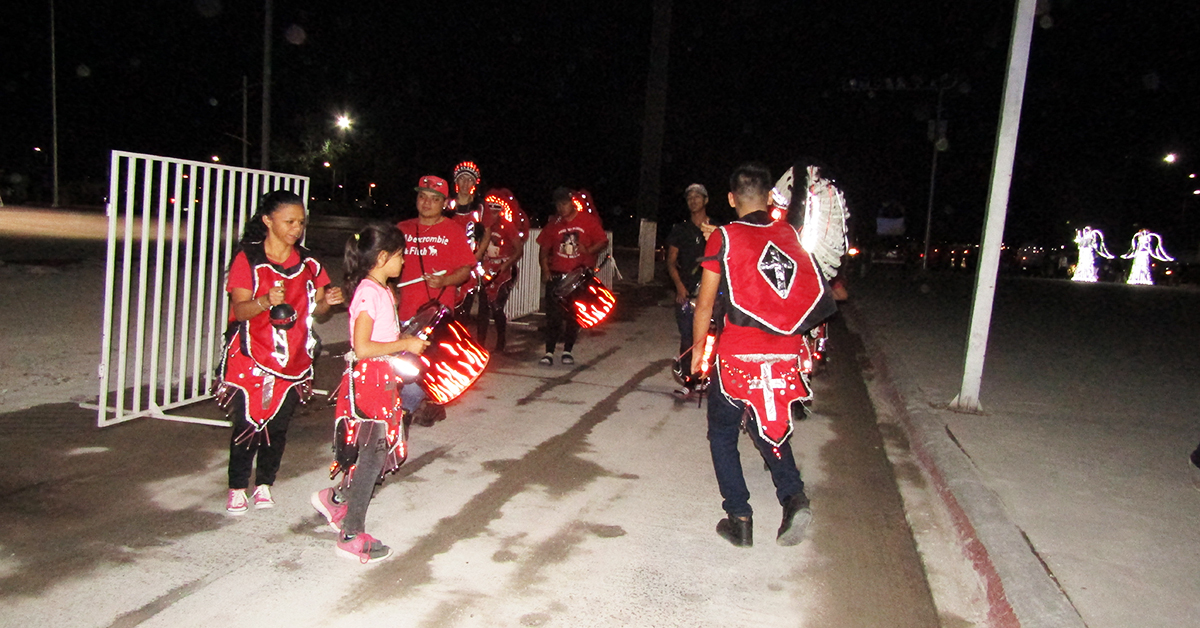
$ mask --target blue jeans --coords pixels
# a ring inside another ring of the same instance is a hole
[[[403,385],[400,391],[401,403],[402,409],[408,412],[414,412],[427,395],[420,385],[416,383]]]
[[[695,309],[689,300],[682,305],[675,304],[675,316],[680,336],[680,353],[682,354],[692,347],[694,341],[693,334],[693,324]],[[690,373],[690,362],[688,370]]]
[[[746,405],[742,402],[731,402],[723,393],[719,384],[719,378],[714,376],[708,394],[708,437],[714,470],[723,501],[722,506],[728,515],[736,517],[752,516],[752,509],[749,503],[749,492],[745,482],[738,447],[742,414]],[[752,417],[747,423],[750,438],[769,468],[776,491],[776,496],[781,505],[787,498],[803,492],[803,483],[796,465],[789,442],[783,442],[777,458],[771,445],[760,438]]]

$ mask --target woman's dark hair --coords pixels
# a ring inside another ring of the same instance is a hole
[[[344,269],[346,289],[352,294],[357,286],[375,266],[379,253],[386,252],[390,254],[403,251],[406,243],[405,235],[394,225],[376,222],[368,224],[348,239],[344,248]]]
[[[245,224],[240,243],[263,242],[267,235],[267,228],[262,220],[262,216],[274,214],[282,205],[297,205],[304,207],[303,199],[295,193],[287,190],[275,190],[264,195],[259,201],[256,212]]]

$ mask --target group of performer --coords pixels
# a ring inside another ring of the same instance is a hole
[[[496,187],[481,195],[478,165],[466,160],[455,167],[453,196],[446,180],[433,174],[421,177],[415,186],[417,216],[394,225],[370,224],[347,240],[344,251],[345,289],[333,286],[322,264],[301,245],[307,216],[302,198],[286,190],[266,194],[247,223],[227,278],[231,309],[216,394],[234,424],[230,444],[226,509],[232,515],[275,506],[271,492],[286,444],[288,425],[297,405],[308,400],[319,343],[312,324],[349,295],[349,333],[351,348],[337,398],[333,477],[342,476],[338,484],[313,494],[311,503],[338,533],[337,552],[367,563],[387,558],[392,551],[365,531],[365,513],[376,483],[406,460],[409,424],[430,425],[445,418],[445,390],[431,391],[425,371],[439,367],[419,358],[429,345],[428,328],[419,334],[411,328],[428,311],[443,317],[457,307],[462,315],[478,299],[479,312],[474,340],[462,328],[475,378],[489,358],[483,347],[491,322],[496,326],[495,351],[504,352],[507,340],[506,305],[529,232],[528,219],[511,190]],[[586,192],[558,188],[553,195],[557,211],[539,238],[541,267],[549,296],[566,273],[595,266],[597,256],[609,243]],[[579,324],[548,300],[547,346],[565,340],[562,362],[570,365]]]
[[[394,225],[369,224],[349,239],[344,248],[345,290],[331,285],[323,266],[301,245],[306,216],[302,199],[288,191],[266,194],[247,226],[229,271],[230,317],[217,397],[235,423],[230,442],[227,511],[235,515],[275,505],[270,493],[286,443],[287,427],[295,408],[310,396],[314,356],[320,352],[312,324],[348,295],[350,351],[337,395],[332,486],[312,494],[311,503],[337,533],[336,552],[367,563],[387,558],[392,550],[366,532],[366,511],[376,485],[405,461],[410,423],[428,425],[445,418],[446,394],[429,386],[427,314],[448,315],[472,293],[479,302],[476,339],[460,327],[477,378],[489,356],[482,346],[492,319],[497,331],[496,350],[503,351],[507,340],[504,307],[528,233],[528,221],[511,191],[497,188],[479,195],[479,166],[465,161],[454,170],[454,195],[445,179],[431,174],[420,178],[415,188],[417,216]],[[737,449],[738,432],[747,430],[771,472],[784,515],[776,539],[781,546],[799,543],[812,512],[789,445],[793,419],[812,396],[799,366],[804,334],[835,309],[819,259],[802,245],[799,226],[774,218],[770,174],[762,165],[745,164],[732,174],[728,199],[738,214],[736,222],[717,228],[707,218],[708,189],[698,183],[686,189],[690,219],[669,236],[668,270],[674,284],[681,343],[687,385],[676,396],[694,397],[699,374],[710,375],[707,437],[726,516],[717,526],[717,533],[739,547],[753,544],[751,512]],[[557,188],[552,196],[556,212],[538,236],[540,270],[546,287],[545,353],[538,363],[551,367],[561,341],[560,364],[571,365],[584,313],[554,306],[565,284],[583,286],[609,242],[588,193]],[[810,213],[815,182],[824,182],[812,168],[786,174],[773,192],[788,204],[795,175],[798,198],[791,216]],[[601,304],[611,309],[612,294],[601,285],[587,287]],[[712,351],[695,350],[716,331],[718,339]],[[251,469],[257,460],[253,492],[248,494]],[[462,291],[472,281],[480,290]]]

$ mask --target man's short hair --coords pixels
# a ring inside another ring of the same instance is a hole
[[[738,197],[750,198],[765,197],[773,185],[770,172],[764,165],[754,162],[749,162],[741,165],[736,168],[730,178],[730,189],[733,194]]]
[[[557,204],[571,201],[572,197],[571,191],[567,188],[559,185],[552,193],[552,202],[557,205]]]

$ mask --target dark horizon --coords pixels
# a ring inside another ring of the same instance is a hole
[[[485,184],[511,188],[533,216],[549,213],[549,190],[560,184],[592,190],[609,227],[619,229],[635,213],[650,32],[650,4],[621,1],[591,8],[512,2],[501,7],[463,2],[400,8],[391,3],[365,2],[346,10],[311,0],[274,4],[272,166],[294,167],[284,158],[335,134],[331,121],[343,111],[355,119],[339,164],[352,200],[375,182],[375,198],[389,205],[380,218],[411,212],[411,181],[428,171],[448,176],[455,162],[468,157],[480,163]],[[674,5],[659,222],[683,219],[682,189],[696,180],[709,187],[715,214],[723,204],[728,173],[739,161],[762,160],[777,175],[801,154],[829,163],[845,190],[862,238],[883,202],[905,206],[910,237],[923,237],[932,150],[925,133],[936,106],[936,90],[913,88],[944,76],[956,83],[943,98],[949,150],[939,154],[933,224],[934,240],[978,242],[986,200],[1014,7],[944,1],[914,8],[875,3],[800,2],[781,8],[756,1],[734,5],[708,0]],[[1200,56],[1190,38],[1200,9],[1182,3],[1145,7],[1128,2],[1049,2],[1034,33],[1005,241],[1063,245],[1085,223],[1101,229],[1117,244],[1141,227],[1163,232],[1169,251],[1193,250],[1200,238],[1195,182],[1186,176],[1200,167],[1191,108],[1200,94],[1192,75]],[[167,8],[110,0],[81,7],[57,7],[60,172],[63,187],[75,195],[85,179],[104,187],[110,149],[206,161],[216,153],[225,164],[241,165],[242,75],[251,83],[248,112],[251,167],[257,167],[262,63],[262,5],[200,0]],[[0,172],[30,176],[34,199],[48,200],[50,125],[48,4],[23,7],[0,28],[25,51],[0,72],[8,139],[0,149]],[[317,195],[329,187],[325,169],[308,171]],[[1173,166],[1161,160],[1170,151],[1181,157]]]

